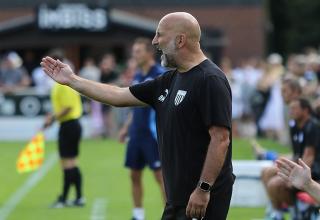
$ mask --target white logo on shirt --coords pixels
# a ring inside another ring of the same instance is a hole
[[[304,140],[304,136],[303,132],[299,132],[299,133],[294,135],[293,138],[293,140],[301,144],[301,142],[302,144]]]
[[[164,95],[160,95],[158,98],[159,101],[162,102],[166,99],[167,96],[169,91],[168,90],[167,88],[165,91],[165,94]]]
[[[187,91],[182,90],[178,90],[177,94],[176,95],[174,103],[176,107],[177,106],[183,101],[183,100],[187,92]]]

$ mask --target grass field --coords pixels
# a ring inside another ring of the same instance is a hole
[[[128,172],[123,166],[125,147],[117,142],[110,140],[86,140],[82,142],[81,149],[80,165],[84,176],[84,193],[87,200],[87,205],[83,208],[68,208],[56,210],[47,208],[56,198],[61,189],[61,172],[59,168],[59,163],[56,161],[54,165],[35,186],[30,189],[22,198],[22,200],[15,205],[9,200],[17,191],[27,187],[26,181],[34,174],[17,174],[15,167],[15,163],[18,153],[25,144],[25,142],[0,142],[1,156],[0,166],[1,168],[0,176],[1,184],[0,191],[0,220],[8,219],[13,220],[98,220],[108,219],[109,220],[127,220],[131,218],[131,201]],[[151,173],[147,169],[144,175],[145,196],[144,201],[146,212],[146,218],[149,220],[155,220],[160,219],[163,207],[159,191]],[[264,208],[231,208],[228,219],[235,220],[263,219]],[[233,140],[233,159],[253,159],[251,148],[246,140]],[[281,152],[287,152],[287,149],[269,140],[262,140],[261,143],[269,149],[275,149]],[[56,154],[55,142],[48,142],[46,146],[46,160]],[[8,218],[1,217],[7,210]],[[74,197],[74,192],[71,190],[70,197]]]

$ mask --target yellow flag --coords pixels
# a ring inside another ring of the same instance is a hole
[[[44,136],[43,132],[38,132],[27,145],[20,153],[16,165],[18,174],[19,173],[23,173],[32,171],[37,169],[42,165],[44,158]]]

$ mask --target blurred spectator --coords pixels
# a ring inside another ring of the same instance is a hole
[[[102,133],[103,128],[103,124],[101,108],[101,103],[98,102],[94,100],[90,100],[90,113],[91,119],[92,135],[93,137],[97,137],[101,135]],[[94,59],[91,57],[89,57],[85,59],[83,66],[80,70],[79,73],[80,76],[87,79],[99,82],[100,80],[101,74],[100,70],[96,65]]]
[[[253,137],[256,133],[256,129],[255,124],[253,121],[252,109],[250,103],[251,102],[250,98],[253,94],[255,90],[257,84],[262,74],[262,69],[261,62],[256,58],[246,59],[242,60],[241,64],[233,70],[233,76],[235,80],[241,85],[241,90],[242,110],[242,118],[241,123],[238,124],[238,130],[240,136],[249,137]]]
[[[285,69],[282,63],[282,57],[278,54],[271,54],[267,59],[267,64],[266,69],[264,73],[257,86],[257,90],[262,94],[264,99],[259,114],[262,114],[257,118],[258,135],[262,135],[276,139],[280,138],[285,127],[284,122],[283,105],[283,101],[281,95],[281,79],[285,72]]]
[[[44,73],[41,67],[39,66],[40,67],[36,67],[32,72],[32,77],[35,89],[38,94],[49,94],[54,82],[48,75]]]
[[[4,56],[4,57],[0,62],[0,92],[3,93],[14,93],[18,91],[22,90],[26,88],[30,85],[30,81],[31,82],[26,70],[22,65],[23,62],[19,55],[15,52],[11,52]]]
[[[243,108],[242,87],[242,83],[241,79],[234,76],[234,72],[232,68],[231,60],[230,59],[225,57],[221,61],[221,68],[224,73],[225,73],[231,87],[232,91],[232,135],[236,137],[239,136],[238,127],[238,125],[243,115]]]
[[[308,88],[306,88],[305,94],[308,95],[310,95],[314,100],[320,93],[319,89],[318,85],[319,86],[320,68],[320,56],[317,54],[309,54],[306,58],[306,63],[305,78],[310,81],[313,82],[308,84]],[[311,88],[310,86],[311,84]]]
[[[32,73],[36,67],[37,68],[39,65],[39,60],[35,57],[35,53],[32,51],[31,50],[27,50],[23,55],[23,63],[31,80],[31,86],[34,86],[33,78],[32,77]]]
[[[40,66],[39,64],[39,66],[35,68],[32,72],[32,77],[34,84],[35,91],[39,94],[49,94],[51,90],[53,85],[54,85],[54,81],[46,74],[44,72]],[[59,49],[55,48],[57,49],[53,49],[48,52],[48,55],[52,57],[56,57],[56,58],[68,63],[71,67],[72,68],[74,68],[73,64],[65,58],[63,50]]]
[[[234,77],[242,81],[242,86],[243,104],[244,109],[243,109],[245,116],[251,115],[252,111],[250,103],[250,98],[254,92],[258,82],[261,77],[263,72],[261,66],[259,66],[259,61],[255,58],[249,58],[251,59],[244,60],[242,61],[241,66],[234,69]]]
[[[289,112],[288,108],[291,101],[299,98],[302,94],[302,89],[298,81],[294,79],[283,79],[282,82],[281,92],[283,103],[284,101],[284,107],[283,105],[284,110],[283,115],[284,113],[285,128],[282,133],[282,138],[281,136],[280,140],[283,144],[288,145],[292,143],[290,143],[289,132],[289,123],[290,121],[289,116]]]
[[[108,53],[103,56],[101,61],[100,64],[100,69],[101,73],[100,80],[101,83],[106,83],[110,84],[111,83],[115,83],[118,77],[118,74],[115,69],[116,67],[116,61],[114,55],[110,53]],[[104,129],[102,135],[104,137],[115,136],[115,124],[114,120],[111,109],[112,110],[111,106],[110,106],[103,104],[102,107],[102,113],[103,117]]]
[[[286,77],[289,78],[293,77],[294,78],[298,79],[300,84],[304,89],[303,90],[303,95],[307,97],[310,101],[312,97],[313,97],[316,91],[318,85],[318,81],[316,73],[313,71],[307,71],[307,67],[310,66],[310,65],[307,58],[304,54],[301,54],[297,55],[291,55],[288,61],[288,73]]]
[[[310,103],[305,99],[300,98],[292,101],[290,104],[290,115],[292,119],[290,130],[293,155],[292,160],[296,161],[301,157],[312,169],[313,177],[319,181],[320,176],[320,171],[319,144],[320,144],[318,136],[319,128],[319,124],[311,115],[312,111]],[[273,219],[283,219],[283,215],[282,208],[283,204],[293,205],[295,188],[293,188],[277,176],[277,167],[270,167],[264,169],[262,173],[262,179],[273,207],[273,210],[269,214],[274,217]],[[292,211],[293,207],[290,208]]]
[[[100,69],[101,73],[100,78],[100,82],[105,83],[115,82],[117,79],[119,74],[117,73],[115,69],[116,67],[116,61],[114,55],[110,53],[106,53],[102,58],[100,64]]]
[[[137,69],[137,64],[134,58],[129,58],[126,63],[126,66],[123,72],[121,73],[119,78],[117,84],[122,87],[128,87],[133,84],[132,83],[133,79]],[[117,123],[119,128],[123,127],[124,124],[127,118],[130,111],[130,108],[126,108],[121,107],[123,108],[117,108],[117,112],[116,110],[117,116]]]
[[[288,142],[285,143],[287,144],[289,143],[289,131],[289,126],[294,122],[289,120],[289,114],[288,107],[291,102],[300,98],[302,93],[301,88],[297,80],[291,79],[287,79],[282,81],[282,86],[281,90],[282,98],[284,101],[284,117],[286,122],[285,124],[287,125],[281,134],[282,135],[281,140],[283,139]],[[274,151],[269,151],[263,148],[255,139],[251,140],[251,144],[254,151],[255,157],[256,159],[261,160],[270,160],[274,161],[278,157],[278,153]],[[267,167],[262,170],[268,170],[269,168]]]
[[[132,58],[129,58],[126,63],[126,66],[124,70],[121,74],[119,78],[118,83],[121,86],[126,87],[131,85],[136,71],[137,69],[137,65],[136,61]]]
[[[100,70],[99,69],[96,65],[94,59],[90,57],[89,57],[85,59],[83,67],[80,69],[79,74],[82,77],[91,80],[95,81],[99,81],[101,76]]]

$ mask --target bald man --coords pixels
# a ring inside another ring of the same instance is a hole
[[[84,79],[74,74],[68,65],[49,57],[43,58],[41,64],[45,72],[57,82],[69,86],[84,95],[107,104],[117,106],[144,106],[148,105],[154,108],[156,112],[158,142],[160,157],[163,169],[163,175],[167,201],[161,220],[185,220],[194,219],[217,220],[225,220],[228,213],[234,179],[231,160],[231,90],[225,75],[213,62],[206,58],[200,47],[201,30],[197,20],[190,14],[183,12],[169,13],[161,19],[158,26],[152,43],[162,52],[161,64],[172,69],[154,80],[150,80],[127,88],[121,88],[110,85],[102,84]]]

